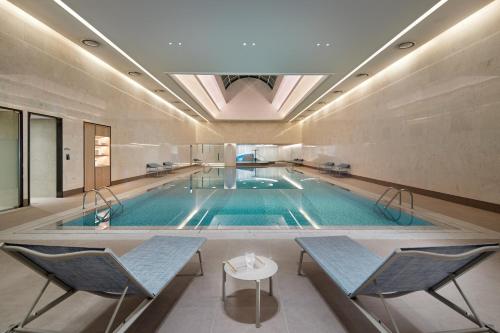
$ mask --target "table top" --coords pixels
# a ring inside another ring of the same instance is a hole
[[[278,265],[272,260],[268,258],[260,256],[256,256],[255,265],[254,269],[249,269],[246,267],[245,256],[240,256],[228,260],[233,267],[237,269],[235,272],[232,267],[226,263],[224,266],[224,269],[227,274],[234,278],[242,280],[259,280],[266,279],[272,276],[276,273],[278,269]]]

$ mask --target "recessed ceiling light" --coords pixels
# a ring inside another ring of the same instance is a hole
[[[96,47],[100,46],[100,43],[97,41],[89,39],[86,39],[82,40],[82,43],[87,46],[92,47]]]
[[[242,43],[243,46],[247,46],[247,43],[245,42]]]
[[[154,92],[157,93],[162,93],[166,91],[163,89],[155,89]]]
[[[336,90],[332,92],[335,94],[340,94],[344,92],[341,90]]]
[[[169,46],[173,45],[173,42],[169,42],[168,45],[171,45]]]
[[[321,43],[316,43],[317,48],[318,47],[321,46]]]
[[[142,73],[135,71],[132,71],[128,72],[128,75],[133,76],[138,76],[142,75]]]
[[[182,42],[178,42],[177,44],[178,46],[182,46]]]
[[[326,43],[325,46],[329,47],[331,44],[330,43]]]
[[[355,76],[358,77],[367,77],[370,75],[367,73],[359,73]]]
[[[415,43],[410,41],[406,41],[408,42],[403,42],[397,45],[398,48],[401,49],[408,49],[413,47],[414,45],[415,47]]]
[[[252,46],[256,46],[256,43],[254,42],[252,42]]]

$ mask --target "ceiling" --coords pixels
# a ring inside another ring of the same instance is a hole
[[[311,114],[336,97],[332,90],[347,90],[359,83],[359,78],[345,78],[349,73],[399,33],[440,1],[436,0],[265,0],[142,0],[61,0],[68,6],[137,62],[134,64],[67,12],[53,0],[9,0],[78,44],[83,39],[94,39],[101,42],[101,47],[89,50],[122,72],[146,70],[151,74],[133,78],[150,90],[163,89],[161,96],[189,115],[199,120],[217,121],[184,87],[173,80],[170,74],[265,75],[296,74],[324,74],[329,76],[310,92],[307,97],[280,121],[296,121]],[[393,42],[411,40],[420,45],[492,0],[450,0],[412,29]],[[402,51],[391,45],[358,70],[373,74],[410,51]]]

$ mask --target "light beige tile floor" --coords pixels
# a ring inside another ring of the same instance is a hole
[[[203,249],[205,277],[178,276],[129,331],[134,332],[159,332],[178,333],[209,332],[213,333],[234,332],[294,332],[373,332],[374,330],[353,307],[316,264],[307,259],[304,267],[307,277],[300,277],[296,273],[299,249],[293,240],[208,240]],[[221,262],[230,257],[241,254],[249,250],[271,257],[279,264],[279,270],[274,281],[274,298],[267,295],[267,284],[263,283],[262,303],[262,327],[257,330],[254,325],[254,283],[228,280],[228,300],[225,305],[221,301]],[[104,328],[116,301],[104,299],[90,294],[78,293],[33,323],[48,329],[57,329],[69,332],[101,332]],[[417,293],[389,301],[390,307],[394,311],[403,333],[472,327],[470,323],[423,293]],[[35,295],[35,291],[42,286],[42,279],[23,266],[4,254],[0,254],[0,331],[21,318]],[[459,279],[465,291],[485,321],[500,327],[500,278],[500,254],[493,257]],[[440,244],[468,243],[473,241],[440,241],[362,240],[361,242],[380,255],[388,255],[395,247]],[[65,244],[93,246],[109,246],[119,255],[140,243],[136,241],[111,241],[99,242],[90,241],[58,241],[57,244]],[[387,320],[379,300],[362,299],[375,314]],[[182,273],[193,273],[197,271],[197,261],[193,259],[186,267]],[[459,302],[456,291],[445,287],[444,294]],[[120,314],[121,319],[137,300],[130,299]],[[61,293],[56,287],[50,287],[46,300]]]

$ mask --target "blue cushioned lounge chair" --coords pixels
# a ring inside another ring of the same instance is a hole
[[[146,166],[146,175],[149,175],[160,176],[160,173],[165,170],[161,167],[163,166],[157,163],[147,163]]]
[[[198,253],[201,275],[203,272],[200,249],[206,238],[191,237],[155,236],[120,257],[116,256],[109,248],[92,248],[1,243],[0,248],[8,254],[26,265],[45,278],[46,282],[22,321],[10,327],[7,332],[46,332],[38,329],[25,326],[78,291],[84,291],[101,296],[119,299],[105,332],[111,332],[116,315],[125,297],[133,295],[144,299],[133,311],[113,332],[125,332],[130,326],[144,311],[194,255]],[[51,282],[67,292],[33,313],[34,308]]]
[[[298,271],[298,275],[302,275],[302,263],[304,253],[308,253],[333,281],[380,332],[393,332],[379,320],[365,309],[357,301],[357,297],[361,295],[377,297],[381,300],[390,319],[395,333],[400,331],[385,301],[386,298],[397,297],[418,291],[425,291],[478,326],[474,328],[446,332],[497,332],[493,328],[482,322],[455,279],[500,249],[499,244],[464,245],[398,249],[386,258],[382,258],[348,237],[344,236],[331,236],[329,237],[308,237],[296,238],[297,243],[302,247]],[[454,284],[471,312],[471,314],[437,292],[441,288],[450,283]]]

